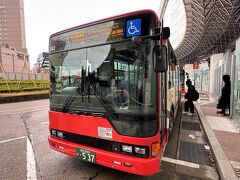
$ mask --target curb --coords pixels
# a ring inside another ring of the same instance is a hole
[[[199,118],[201,122],[202,126],[207,137],[212,150],[214,155],[218,171],[219,171],[220,177],[223,180],[238,180],[237,176],[236,176],[234,171],[229,161],[222,148],[214,134],[208,122],[199,105],[197,104],[195,104],[196,109],[198,113]]]
[[[23,95],[9,96],[5,96],[1,97],[0,95],[0,104],[7,103],[18,102],[27,101],[34,100],[43,99],[47,99],[49,98],[49,94],[47,93],[40,93],[38,94],[27,94]]]

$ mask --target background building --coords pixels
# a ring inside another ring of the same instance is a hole
[[[0,0],[0,73],[30,73],[30,66],[29,57],[26,46],[25,29],[24,11],[24,7],[23,0]]]
[[[39,73],[48,74],[49,72],[49,54],[47,52],[43,52],[39,54],[37,59],[37,63],[35,63],[33,68],[32,71],[34,73]]]

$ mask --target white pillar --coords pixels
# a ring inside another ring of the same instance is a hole
[[[215,69],[216,71],[219,67],[219,61],[222,60],[223,60],[223,53],[218,53],[220,54],[215,54],[210,56],[210,72],[209,76],[210,74],[209,81],[209,92],[215,94],[214,90],[214,86],[216,86],[217,82],[216,83],[217,79],[215,78],[216,74],[215,76]]]

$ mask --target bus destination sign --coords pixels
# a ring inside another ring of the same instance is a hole
[[[50,39],[50,52],[58,51],[63,50],[68,50],[72,49],[79,48],[106,43],[122,40],[124,39],[124,23],[120,21],[109,21],[111,22],[107,22],[87,27],[68,32],[55,36]]]

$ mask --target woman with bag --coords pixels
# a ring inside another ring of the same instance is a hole
[[[186,99],[184,106],[184,110],[183,114],[194,115],[195,115],[194,110],[194,106],[193,101],[197,101],[199,98],[199,94],[196,90],[194,86],[190,83],[188,86],[188,91],[185,95],[185,99]],[[190,112],[189,114],[189,110],[190,108]]]

